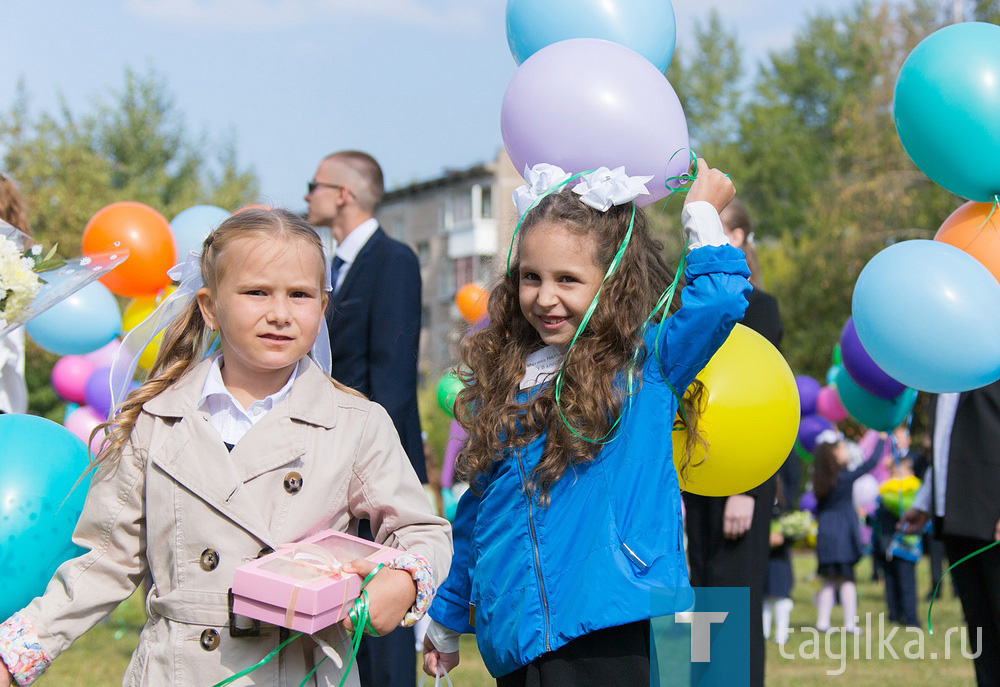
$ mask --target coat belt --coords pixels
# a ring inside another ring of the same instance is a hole
[[[148,601],[148,608],[150,612],[176,622],[188,624],[219,627],[228,626],[229,620],[227,601],[227,592],[186,590],[182,589],[172,591],[161,597],[151,594]]]

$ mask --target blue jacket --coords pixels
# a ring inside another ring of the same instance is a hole
[[[544,436],[496,461],[479,495],[467,491],[460,502],[454,529],[455,552],[451,574],[439,591],[429,613],[437,622],[457,632],[475,632],[484,662],[493,676],[503,676],[586,633],[673,612],[689,605],[666,594],[651,608],[651,589],[689,589],[683,545],[679,485],[672,458],[671,431],[679,403],[664,377],[681,393],[690,384],[744,314],[750,289],[748,269],[742,252],[730,246],[696,248],[689,257],[682,308],[666,321],[660,346],[661,367],[652,351],[658,327],[649,327],[640,390],[625,407],[618,432],[593,461],[571,469],[550,488],[551,504],[546,508],[524,494],[523,486],[542,454]],[[475,606],[475,626],[470,625],[470,603]]]

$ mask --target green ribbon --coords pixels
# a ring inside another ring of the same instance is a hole
[[[992,206],[990,212],[985,220],[981,224],[976,231],[982,230],[990,221],[1000,206],[1000,194],[994,194]]]
[[[353,633],[332,648],[337,649],[350,639],[352,643],[352,649],[338,687],[343,687],[346,681],[359,649],[362,636],[366,633],[375,636],[379,636],[372,627],[369,607],[370,601],[368,592],[365,588],[374,576],[385,566],[380,562],[362,582],[361,592],[348,615],[353,625]],[[266,656],[256,664],[214,685],[213,687],[224,687],[229,684],[267,664],[277,656],[281,650],[293,641],[303,636],[303,632],[294,632]],[[304,687],[318,669],[326,661],[324,656],[303,679],[298,687]]]
[[[940,586],[944,579],[944,577],[959,565],[972,558],[1000,544],[1000,540],[997,540],[967,555],[951,565],[940,578],[935,586],[929,605],[927,614],[929,634],[934,635],[931,619],[931,615],[934,602],[937,598]]]

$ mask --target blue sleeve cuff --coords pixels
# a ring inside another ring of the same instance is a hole
[[[746,278],[750,278],[750,272],[745,255],[741,250],[730,245],[722,246],[704,246],[693,250],[688,254],[685,275],[688,282],[692,281],[695,277],[711,273],[722,273],[742,276]]]

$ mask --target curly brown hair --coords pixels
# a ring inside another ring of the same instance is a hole
[[[127,443],[144,404],[170,387],[190,369],[205,357],[212,339],[212,333],[207,327],[196,299],[192,299],[188,305],[165,330],[161,346],[146,381],[128,395],[125,401],[113,412],[109,421],[98,426],[91,435],[91,446],[97,436],[103,437],[101,447],[90,468],[107,460],[116,461]],[[285,244],[300,240],[316,250],[319,280],[322,286],[325,264],[321,240],[313,229],[300,217],[285,210],[247,209],[227,218],[204,240],[200,260],[201,277],[206,288],[214,293],[225,269],[235,267],[226,263],[226,249],[236,241],[251,239],[269,239]],[[357,396],[361,394],[331,379],[339,389]]]
[[[627,393],[615,379],[638,359],[634,372],[638,379],[647,353],[643,341],[644,326],[657,301],[676,276],[662,255],[663,244],[651,236],[643,210],[629,203],[600,212],[582,203],[569,187],[549,195],[530,211],[520,229],[518,244],[540,223],[553,223],[594,241],[594,262],[605,272],[622,244],[635,209],[632,237],[616,272],[604,283],[595,312],[563,363],[559,408],[555,408],[555,384],[547,386],[523,404],[516,397],[528,355],[544,346],[538,334],[521,313],[519,301],[519,257],[512,262],[509,274],[502,276],[491,290],[488,305],[489,324],[464,339],[461,351],[464,367],[459,373],[465,385],[455,403],[456,417],[469,434],[457,461],[457,472],[473,484],[505,456],[505,448],[523,447],[544,434],[546,438],[542,456],[526,487],[546,504],[550,488],[571,465],[592,461],[603,447],[601,439],[612,433]],[[685,399],[688,441],[682,479],[697,441],[697,419],[701,385],[697,381]],[[671,312],[680,306],[676,297]]]

